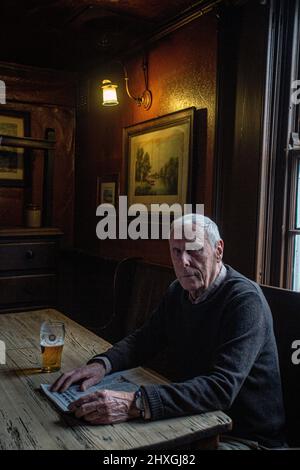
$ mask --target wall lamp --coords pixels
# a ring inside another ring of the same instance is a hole
[[[127,71],[124,65],[122,64],[124,74],[125,86],[127,94],[138,106],[143,106],[147,110],[151,107],[152,101],[152,94],[148,87],[148,69],[146,60],[144,58],[143,65],[143,69],[145,85],[145,88],[143,92],[140,96],[135,96],[130,93],[128,84],[129,80],[128,76]],[[119,104],[117,95],[117,91],[118,85],[113,84],[110,80],[106,79],[102,81],[103,101],[103,106],[114,106]]]

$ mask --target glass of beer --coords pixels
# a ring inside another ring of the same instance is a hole
[[[60,370],[61,366],[61,361],[65,335],[65,326],[63,322],[46,321],[42,323],[40,331],[40,343],[42,355],[42,372],[54,372]]]

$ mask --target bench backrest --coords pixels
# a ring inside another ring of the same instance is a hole
[[[268,302],[273,315],[274,329],[278,349],[282,383],[287,425],[287,433],[288,443],[292,446],[300,446],[300,365],[293,364],[292,359],[292,354],[296,351],[292,347],[293,342],[300,339],[300,293],[284,289],[261,285],[264,294]]]
[[[173,268],[147,263],[135,258],[127,258],[119,266],[116,275],[116,279],[114,292],[115,304],[114,308],[115,314],[113,333],[108,339],[112,342],[118,341],[120,339],[131,333],[145,323],[153,311],[159,304],[169,286],[175,278]],[[167,377],[171,378],[166,361],[166,355],[162,353],[152,360],[146,365]]]
[[[126,334],[131,333],[136,328],[142,326],[149,317],[154,309],[159,305],[169,285],[174,281],[175,277],[174,270],[168,267],[141,262],[137,262],[133,282],[133,289],[131,290],[130,301],[130,308],[128,313],[127,322],[125,330]]]

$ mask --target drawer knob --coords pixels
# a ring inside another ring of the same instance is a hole
[[[29,259],[33,259],[34,257],[34,252],[32,250],[28,250],[27,252],[26,250],[26,258]]]

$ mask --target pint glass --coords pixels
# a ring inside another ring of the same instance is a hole
[[[65,328],[64,323],[60,322],[50,321],[46,321],[42,323],[40,331],[40,343],[42,355],[42,368],[43,372],[54,372],[60,370],[61,366],[61,361],[65,335]]]

